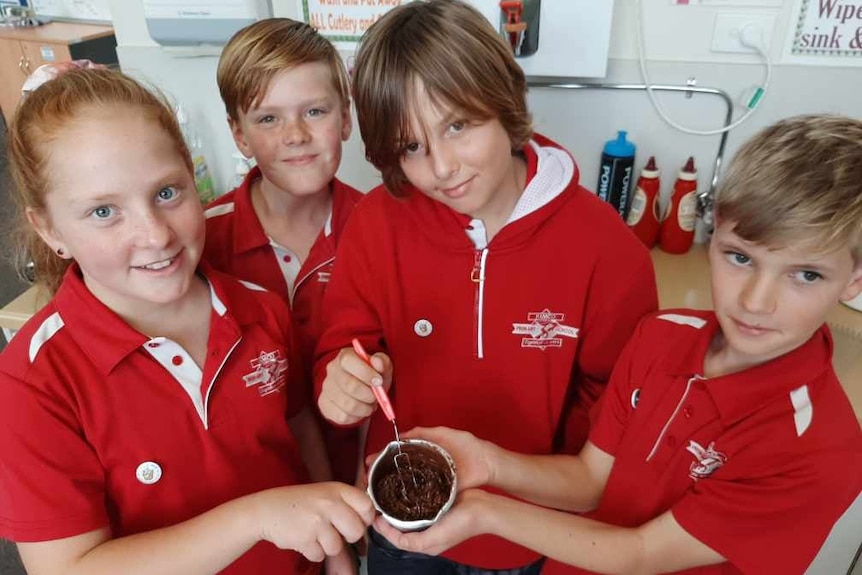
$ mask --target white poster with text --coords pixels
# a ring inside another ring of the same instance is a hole
[[[838,65],[853,59],[862,59],[862,4],[857,0],[801,0],[797,23],[794,31],[791,51],[792,55],[830,57]]]
[[[354,48],[364,32],[385,13],[392,8],[411,0],[301,0],[300,8],[304,21],[317,29],[319,33],[338,45],[339,48]]]

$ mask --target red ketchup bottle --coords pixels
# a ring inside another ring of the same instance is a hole
[[[636,186],[627,220],[627,224],[641,241],[650,249],[654,246],[658,238],[660,222],[659,213],[660,171],[656,166],[655,158],[651,155],[646,165],[642,170]]]
[[[671,194],[670,201],[660,226],[659,241],[660,248],[666,252],[674,254],[681,254],[687,252],[692,244],[695,232],[697,199],[697,175],[694,165],[693,157],[689,157],[684,167],[679,173]]]

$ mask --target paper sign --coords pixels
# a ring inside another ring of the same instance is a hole
[[[857,0],[802,0],[791,53],[801,55],[820,55],[844,57],[862,57],[862,4]]]
[[[389,10],[411,0],[301,0],[301,8],[304,20],[331,41],[339,43],[355,43],[359,41],[364,31]]]

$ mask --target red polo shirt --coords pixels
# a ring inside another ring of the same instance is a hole
[[[297,273],[297,263],[288,250],[273,243],[264,230],[252,204],[251,191],[252,184],[261,178],[260,168],[254,167],[240,186],[209,204],[206,210],[207,223],[206,242],[203,258],[216,269],[254,283],[278,294],[291,306],[294,328],[302,359],[308,367],[312,365],[314,349],[322,331],[322,307],[324,294],[335,263],[336,247],[342,231],[354,207],[364,195],[336,179],[332,180],[332,213]],[[356,431],[334,428],[320,418],[335,479],[354,484],[358,450],[358,440]],[[307,386],[310,395],[313,386],[309,379]]]
[[[616,458],[598,509],[591,516],[596,519],[621,526],[638,526],[669,510],[687,532],[727,558],[727,563],[684,571],[693,574],[801,574],[809,566],[834,524],[862,490],[862,433],[852,408],[832,368],[832,339],[825,324],[810,340],[792,352],[749,370],[716,378],[702,378],[704,356],[719,327],[712,311],[666,310],[644,320],[620,358],[603,401],[601,413],[590,437],[597,446]],[[584,573],[570,568],[547,572]]]
[[[179,344],[163,337],[149,337],[137,332],[95,298],[84,285],[77,266],[70,267],[56,296],[22,328],[0,357],[0,536],[16,541],[46,541],[77,535],[108,525],[118,537],[168,526],[188,519],[234,498],[272,487],[306,482],[307,475],[295,440],[285,420],[304,406],[303,372],[290,345],[289,310],[275,294],[252,290],[233,279],[202,266],[211,287],[212,308],[206,363],[201,370]],[[268,543],[259,543],[223,572],[238,575],[272,572],[306,574],[318,568],[296,553],[281,551]]]

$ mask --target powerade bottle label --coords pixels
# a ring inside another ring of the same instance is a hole
[[[613,206],[624,220],[628,211],[633,168],[633,158],[616,158],[602,154],[602,161],[598,196]]]
[[[630,202],[629,198],[631,187],[631,181],[633,169],[633,157],[622,170],[622,180],[620,184],[620,194],[619,205],[622,209],[618,211],[624,220],[630,207]]]
[[[598,192],[597,192],[600,199],[607,202],[610,198],[610,194],[611,186],[610,187],[612,166],[604,162],[604,155],[602,161]]]

